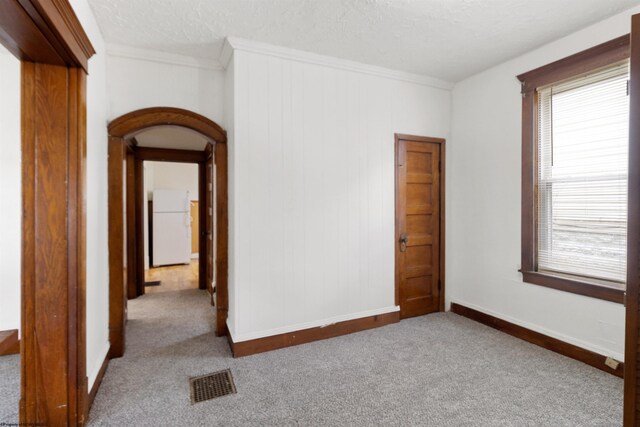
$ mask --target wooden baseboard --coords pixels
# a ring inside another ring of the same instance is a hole
[[[624,365],[621,361],[617,368],[613,369],[605,364],[606,356],[591,351],[560,340],[526,328],[473,309],[460,305],[456,303],[452,303],[451,310],[454,313],[486,325],[523,340],[587,364],[604,371],[622,378],[624,374]]]
[[[95,398],[100,386],[108,366],[110,358],[109,357],[109,352],[107,352],[107,355],[104,360],[98,373],[95,381],[91,388],[91,389],[88,395],[88,405],[89,411],[92,406]]]
[[[20,350],[20,343],[18,330],[8,330],[4,331],[0,331],[0,356],[8,355],[19,354]]]
[[[335,337],[365,330],[379,327],[399,322],[400,316],[399,311],[385,314],[371,316],[337,323],[323,327],[317,327],[241,342],[235,343],[232,339],[231,334],[227,333],[228,340],[234,357],[241,357],[302,344]]]

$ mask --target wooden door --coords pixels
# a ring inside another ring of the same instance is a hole
[[[396,302],[400,307],[401,318],[423,315],[441,310],[441,241],[442,237],[441,216],[442,185],[441,174],[441,151],[444,141],[431,138],[398,136],[396,140]]]

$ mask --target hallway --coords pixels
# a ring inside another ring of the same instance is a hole
[[[145,295],[129,302],[129,321],[127,325],[127,351],[123,358],[111,360],[90,414],[89,425],[132,426],[220,425],[229,426],[302,425],[497,425],[616,425],[622,418],[622,380],[584,364],[522,341],[451,313],[434,314],[406,320],[387,327],[233,360],[225,337],[214,337],[214,313],[205,290],[184,290]],[[190,402],[188,378],[222,370],[231,368],[238,393],[194,405]]]
[[[188,378],[227,368],[232,357],[225,337],[216,338],[213,332],[214,324],[214,308],[210,305],[207,291],[195,289],[177,291],[150,293],[128,302],[127,345],[124,357],[111,360],[90,413],[89,425],[185,425],[184,419],[196,416],[203,417],[212,410],[210,402],[192,407],[190,402]],[[224,403],[227,398],[223,398],[214,404]]]

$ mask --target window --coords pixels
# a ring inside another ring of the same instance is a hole
[[[523,130],[522,271],[526,282],[622,303],[626,277],[627,197],[629,115],[628,81],[629,77],[628,36],[613,41],[525,74],[519,77],[523,83]]]

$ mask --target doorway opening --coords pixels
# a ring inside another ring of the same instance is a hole
[[[206,224],[199,221],[199,169],[197,164],[143,161],[143,191],[144,272],[145,278],[144,293],[156,293],[194,289],[199,289],[199,259],[200,235],[206,232]]]
[[[160,291],[144,284],[156,273],[180,276],[178,264],[191,269],[197,263],[197,288],[209,291],[212,306],[216,307],[216,336],[224,335],[226,331],[227,305],[227,168],[226,135],[223,129],[211,120],[192,112],[175,108],[160,107],[134,111],[109,123],[109,190],[110,318],[110,358],[123,356],[125,349],[125,325],[127,318],[127,300],[136,298],[146,293]],[[185,170],[175,171],[185,167],[197,168],[197,185],[190,180]],[[195,240],[190,228],[193,224],[192,209],[198,224]],[[153,172],[153,191],[149,192],[151,181],[151,169],[161,168],[159,173]],[[197,246],[197,261],[191,262],[193,246]],[[166,270],[151,272],[154,266]],[[174,282],[185,282],[179,277],[175,277]],[[194,272],[187,270],[188,276],[195,276]],[[148,265],[150,274],[144,274]]]

